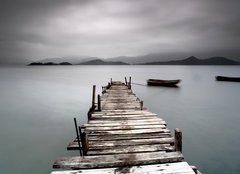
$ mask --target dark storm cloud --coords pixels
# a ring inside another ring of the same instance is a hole
[[[238,48],[240,44],[240,13],[238,9],[240,6],[239,0],[203,0],[199,1],[185,0],[108,0],[35,0],[2,0],[0,7],[0,55],[1,59],[19,58],[33,58],[58,57],[72,55],[84,55],[109,57],[123,55],[138,55],[152,52],[169,53],[173,52],[178,53],[195,54],[206,57],[215,55],[230,56],[234,58],[240,57],[240,52]]]

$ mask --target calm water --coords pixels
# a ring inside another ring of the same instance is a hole
[[[143,100],[145,105],[151,111],[156,113],[167,121],[168,127],[172,130],[177,127],[183,129],[183,153],[187,162],[198,167],[203,173],[216,174],[236,174],[240,172],[240,134],[240,83],[228,82],[216,82],[214,78],[217,75],[240,76],[240,66],[77,66],[63,67],[57,66],[55,67],[0,67],[0,169],[2,174],[11,174],[13,173],[24,174],[32,173],[37,174],[49,174],[52,170],[51,166],[56,158],[63,156],[77,155],[77,152],[70,152],[66,150],[66,146],[75,136],[73,124],[73,117],[77,117],[79,122],[84,123],[88,120],[86,114],[91,104],[91,92],[93,84],[97,85],[97,91],[101,93],[101,87],[107,84],[111,78],[124,81],[124,77],[132,76],[132,82],[140,84],[145,84],[148,78],[174,79],[179,78],[183,80],[179,88],[150,87],[138,85],[133,85],[133,89],[139,98]]]

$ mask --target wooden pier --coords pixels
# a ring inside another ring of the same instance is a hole
[[[79,150],[82,156],[64,157],[56,160],[53,165],[53,168],[64,169],[61,171],[54,171],[52,174],[112,174],[145,174],[143,173],[153,174],[182,173],[191,174],[200,173],[194,166],[190,166],[184,159],[182,152],[182,133],[179,129],[175,129],[174,135],[172,135],[165,121],[157,116],[157,114],[150,112],[144,107],[143,102],[131,91],[131,78],[128,83],[125,77],[125,83],[117,81],[112,81],[105,87],[103,87],[102,95],[97,96],[97,103],[95,103],[95,96],[96,87],[93,85],[92,105],[88,113],[88,123],[78,128],[77,123],[75,119],[75,125],[77,138],[67,146],[67,150]]]

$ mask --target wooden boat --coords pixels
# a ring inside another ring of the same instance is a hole
[[[240,77],[234,77],[220,76],[216,76],[216,80],[219,81],[227,81],[236,82],[240,82]]]
[[[177,84],[181,81],[180,79],[174,80],[167,80],[153,79],[148,79],[147,81],[147,85],[152,86],[162,86],[173,87],[177,87]]]

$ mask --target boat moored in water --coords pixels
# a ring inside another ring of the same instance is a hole
[[[177,87],[177,84],[181,82],[181,81],[180,79],[174,80],[167,80],[153,79],[148,79],[147,81],[147,85],[150,86],[162,86],[173,87]]]
[[[221,76],[217,76],[215,77],[217,81],[225,81],[236,82],[240,82],[240,77],[235,77]]]

